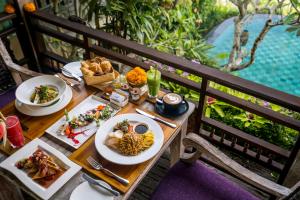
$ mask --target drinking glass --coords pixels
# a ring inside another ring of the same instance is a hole
[[[151,67],[149,71],[147,73],[147,78],[148,90],[148,94],[150,98],[154,98],[158,96],[159,88],[160,90],[161,73],[158,69]]]
[[[12,147],[15,148],[19,148],[23,146],[24,144],[24,138],[22,128],[19,120],[17,116],[8,116],[6,119],[7,133],[7,137],[10,142]]]

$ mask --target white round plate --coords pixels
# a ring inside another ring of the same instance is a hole
[[[45,107],[31,106],[24,104],[20,102],[16,99],[15,102],[15,106],[18,111],[26,115],[33,116],[42,116],[49,115],[53,113],[57,112],[64,108],[71,101],[73,93],[72,94],[72,89],[68,86],[67,85],[65,92],[58,101],[58,102],[53,105]]]
[[[124,165],[131,165],[138,164],[144,162],[148,160],[157,154],[161,148],[163,144],[164,139],[164,135],[162,130],[158,123],[151,119],[145,116],[138,114],[121,114],[123,115],[118,115],[110,119],[103,124],[98,130],[96,134],[95,141],[95,145],[97,150],[100,154],[103,157],[107,160],[117,164]],[[154,137],[154,144],[148,149],[142,152],[135,156],[126,156],[119,153],[111,149],[105,145],[105,141],[109,133],[113,131],[113,127],[119,122],[120,122],[126,119],[132,121],[145,123],[149,126],[149,130],[152,130]]]
[[[32,106],[38,106],[40,107],[49,105],[61,98],[61,97],[64,93],[66,89],[66,83],[61,79],[52,75],[41,75],[43,76],[38,76],[27,80],[25,81],[20,85],[18,87],[15,94],[16,94],[16,98],[19,102]],[[56,87],[58,91],[58,96],[52,100],[46,103],[36,104],[38,103],[32,103],[30,100],[32,94],[33,94],[35,87],[41,86],[39,85],[51,85]]]
[[[81,77],[82,75],[83,77],[83,75],[80,69],[81,67],[81,62],[79,61],[75,62],[73,62],[66,64],[63,68]],[[62,74],[67,77],[71,78],[73,77],[71,77],[66,73],[63,71],[62,70]]]
[[[70,197],[70,200],[85,200],[83,199],[90,200],[113,200],[113,197],[109,192],[102,188],[97,186],[98,187],[94,187],[92,186],[87,182],[83,182],[83,183],[76,187],[72,193]],[[102,184],[103,184],[111,188],[108,184],[102,181],[101,180]]]

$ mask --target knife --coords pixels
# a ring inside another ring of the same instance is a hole
[[[167,125],[173,128],[176,128],[176,124],[171,123],[164,120],[148,113],[143,111],[139,109],[136,109],[136,113],[137,111],[138,113],[148,117],[154,120],[158,121]]]
[[[100,186],[100,187],[105,189],[113,194],[113,195],[118,196],[121,194],[117,191],[108,187],[100,182],[94,179],[88,175],[87,174],[83,174],[82,177],[90,183],[90,184]]]
[[[66,69],[65,68],[61,68],[61,70],[70,76],[73,77],[80,82],[82,82],[82,80],[77,74],[73,73]]]

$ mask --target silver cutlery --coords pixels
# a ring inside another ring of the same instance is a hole
[[[176,124],[175,124],[168,122],[167,121],[153,115],[143,111],[139,109],[136,109],[136,112],[143,115],[148,117],[154,120],[158,121],[167,125],[173,128],[176,128]]]
[[[60,75],[57,74],[53,75],[61,79],[66,83],[72,87],[73,87],[77,84],[75,84],[67,80],[62,78]]]
[[[83,174],[82,177],[90,183],[90,184],[100,186],[102,188],[103,188],[111,193],[116,196],[119,196],[120,194],[119,192],[103,184],[99,181],[95,179],[94,179],[86,174]]]
[[[66,69],[65,68],[61,68],[62,71],[68,75],[74,78],[80,82],[82,82],[82,80],[77,74],[73,73]]]
[[[128,180],[123,178],[119,176],[107,169],[103,167],[100,163],[96,161],[93,157],[89,156],[87,159],[88,162],[94,169],[103,171],[106,174],[111,177],[116,179],[117,180],[121,183],[128,186],[129,182]]]

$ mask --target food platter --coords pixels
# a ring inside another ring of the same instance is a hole
[[[110,114],[109,118],[115,115],[120,109],[119,107],[115,107],[105,100],[101,98],[94,95],[91,95],[71,110],[69,112],[68,110],[69,122],[67,121],[66,116],[61,117],[61,118],[46,130],[47,133],[58,139],[68,145],[76,149],[77,149],[86,141],[93,135],[95,134],[99,126],[103,124],[106,119],[101,118],[99,121],[98,127],[96,122],[93,120],[89,123],[83,124],[82,126],[74,128],[73,135],[67,134],[62,133],[67,129],[61,130],[63,125],[64,126],[68,123],[73,123],[74,119],[78,119],[80,115],[84,118],[89,117],[85,114],[102,106],[106,106],[110,107]],[[75,120],[76,122],[79,120]]]
[[[98,130],[96,134],[95,141],[95,145],[97,150],[99,154],[107,160],[112,162],[116,164],[125,165],[131,165],[138,164],[144,162],[148,160],[157,154],[163,145],[164,137],[163,131],[158,123],[151,119],[142,115],[138,114],[123,114],[114,117],[105,122]],[[108,138],[114,130],[116,125],[123,122],[126,120],[130,123],[137,124],[145,124],[149,130],[153,133],[154,141],[148,148],[144,150],[139,152],[135,155],[125,155],[119,152],[107,145],[107,140]]]
[[[15,106],[18,111],[26,115],[33,116],[43,116],[52,114],[59,111],[68,105],[72,98],[72,89],[68,86],[66,86],[66,89],[64,93],[58,101],[52,105],[44,107],[34,106],[30,106],[20,102],[17,100],[15,100]]]
[[[81,167],[71,161],[62,153],[57,150],[46,143],[39,139],[34,139],[29,143],[15,153],[13,154],[1,163],[0,162],[0,167],[5,169],[9,171],[13,174],[26,186],[33,192],[38,196],[43,199],[48,199],[55,193],[69,180],[78,172],[80,171]],[[63,168],[62,173],[51,182],[51,184],[46,186],[35,180],[30,176],[23,170],[18,168],[16,165],[21,160],[31,157],[37,150],[41,150],[46,154],[50,156],[53,161]]]

